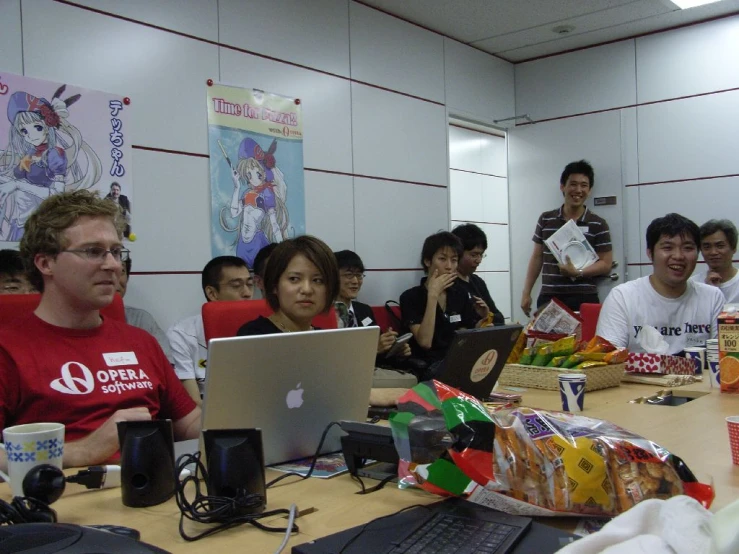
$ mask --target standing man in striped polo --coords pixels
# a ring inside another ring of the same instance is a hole
[[[521,307],[526,315],[530,315],[532,302],[531,293],[538,276],[542,273],[542,284],[540,293],[537,299],[537,309],[549,302],[552,298],[556,298],[573,310],[578,311],[581,303],[599,303],[595,278],[609,273],[612,265],[612,247],[609,229],[607,222],[586,208],[585,203],[594,185],[594,172],[592,166],[584,160],[569,163],[564,169],[560,178],[560,186],[565,202],[560,208],[542,213],[538,220],[533,240],[534,248],[529,262],[521,300]],[[554,256],[544,242],[569,220],[574,220],[598,255],[600,260],[583,269],[577,269],[568,258],[566,264],[558,264]]]

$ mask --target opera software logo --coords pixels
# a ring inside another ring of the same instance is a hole
[[[86,395],[92,393],[95,388],[96,381],[102,385],[100,389],[102,393],[114,393],[121,394],[126,391],[137,389],[153,389],[153,385],[148,376],[143,369],[130,369],[130,365],[139,365],[134,352],[124,352],[120,353],[105,353],[103,357],[109,369],[102,369],[94,373],[82,363],[71,361],[62,365],[60,378],[52,380],[50,385],[52,389],[65,394],[76,395]],[[112,367],[129,365],[129,368],[112,369]]]

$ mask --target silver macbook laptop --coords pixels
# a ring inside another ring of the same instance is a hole
[[[214,339],[210,341],[203,407],[202,429],[224,429],[261,428],[265,461],[267,465],[310,456],[316,451],[321,435],[328,423],[341,420],[365,421],[367,413],[380,328],[367,327],[296,333]],[[322,452],[340,451],[341,428],[335,427],[327,437]]]

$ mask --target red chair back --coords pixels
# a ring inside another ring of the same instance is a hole
[[[582,321],[582,340],[588,341],[595,336],[596,329],[600,311],[602,305],[593,303],[584,303],[580,305],[580,314]]]
[[[255,319],[260,316],[268,317],[273,312],[264,298],[256,300],[228,301],[207,302],[202,305],[202,315],[206,342],[214,338],[235,337],[239,328],[244,324]],[[313,325],[322,329],[334,329],[338,328],[336,312],[332,305],[328,314],[320,314],[313,319]]]
[[[246,323],[255,319],[260,316],[266,317],[273,312],[264,299],[253,300],[221,301],[203,303],[201,312],[203,317],[204,333],[206,342],[214,338],[235,337],[239,328]]]
[[[0,324],[11,323],[19,318],[35,311],[39,304],[41,298],[41,294],[12,294],[10,295],[0,295]],[[100,312],[103,317],[125,322],[125,308],[121,296],[116,293],[111,304],[100,310]]]
[[[319,314],[312,320],[312,325],[321,329],[337,329],[338,327],[337,313],[333,305],[332,305],[328,313],[324,314]]]
[[[386,332],[388,328],[396,324],[393,322],[384,305],[380,306],[372,306],[373,315],[382,332]],[[401,315],[399,306],[392,305],[390,308],[397,318],[399,320],[401,320]],[[399,332],[399,329],[394,329],[394,331]]]

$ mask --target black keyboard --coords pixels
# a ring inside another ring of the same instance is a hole
[[[446,513],[440,513],[432,516],[419,527],[401,541],[393,546],[386,554],[503,554],[509,551],[508,545],[512,544],[508,540],[514,533],[519,532],[520,528],[498,523],[468,518]]]

